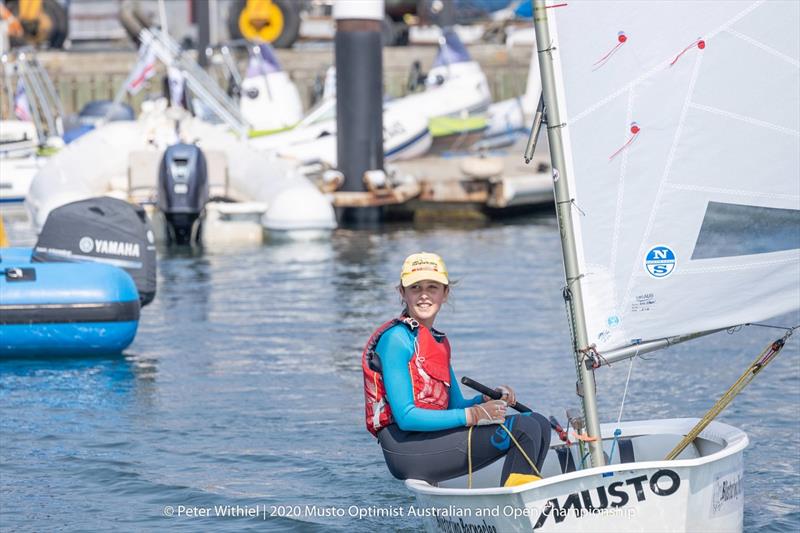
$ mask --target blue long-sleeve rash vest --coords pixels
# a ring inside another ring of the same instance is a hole
[[[469,399],[464,399],[451,364],[450,369],[450,393],[448,410],[425,409],[415,406],[413,399],[413,390],[408,365],[413,355],[416,330],[412,332],[405,325],[399,324],[386,331],[379,340],[376,349],[381,361],[383,379],[393,416],[400,429],[407,431],[435,431],[463,427],[466,423],[466,415],[465,408],[482,402],[482,394]]]

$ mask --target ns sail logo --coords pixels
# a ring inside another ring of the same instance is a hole
[[[644,267],[651,276],[655,278],[664,278],[668,276],[674,271],[676,264],[676,257],[672,249],[666,246],[659,245],[652,248],[647,252],[644,261]]]

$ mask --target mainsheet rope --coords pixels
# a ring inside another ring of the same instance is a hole
[[[498,425],[505,430],[514,444],[529,464],[535,474],[541,478],[543,477],[534,463],[527,454],[509,429],[505,425],[503,422]],[[470,426],[468,433],[468,489],[472,489],[472,449],[471,445],[472,439],[472,434],[474,426]],[[486,413],[487,417],[491,418],[486,410],[482,406],[477,405]]]

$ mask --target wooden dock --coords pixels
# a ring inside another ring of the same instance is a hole
[[[485,219],[551,208],[553,203],[552,177],[545,142],[540,144],[531,163],[526,165],[523,158],[524,140],[501,153],[455,155],[450,157],[436,155],[386,164],[389,179],[384,187],[368,187],[367,192],[332,192],[330,196],[335,207],[385,207],[388,219]]]

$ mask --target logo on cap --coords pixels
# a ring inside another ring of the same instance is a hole
[[[405,287],[423,280],[429,280],[438,282],[446,285],[449,283],[447,270],[443,261],[438,255],[430,253],[423,252],[408,256],[404,262],[401,274],[401,281]]]
[[[426,270],[439,271],[437,263],[431,261],[425,260],[417,260],[412,263],[411,271],[413,272]]]

